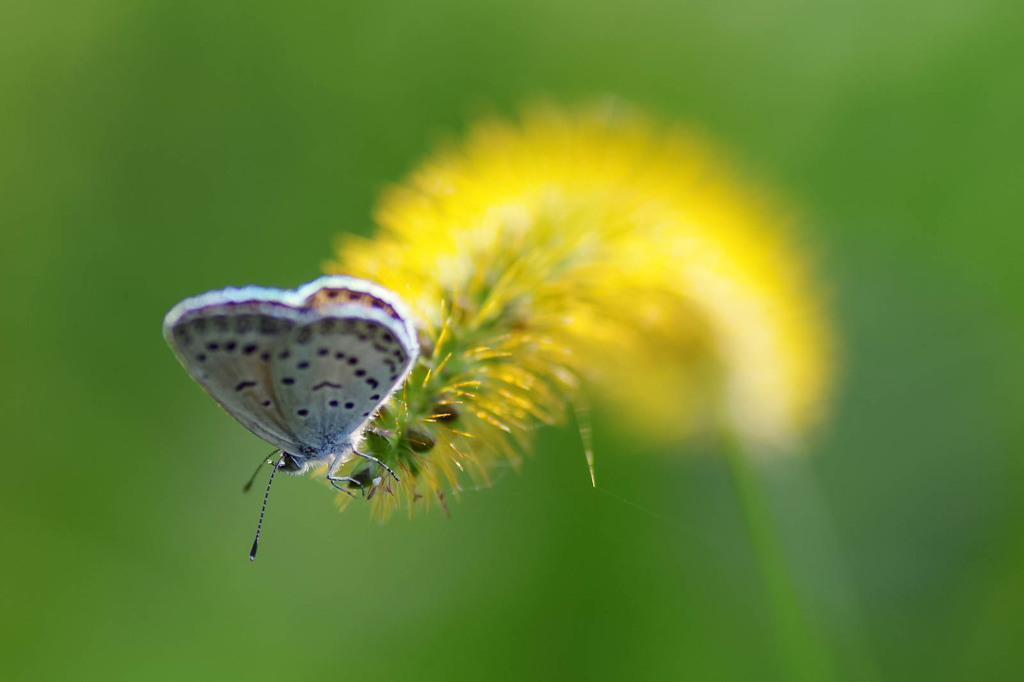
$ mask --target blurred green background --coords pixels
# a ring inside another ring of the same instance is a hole
[[[7,1],[0,9],[0,352],[4,386],[0,411],[7,466],[0,483],[0,679],[782,679],[791,675],[728,467],[713,445],[690,442],[660,453],[605,415],[595,417],[599,490],[591,489],[578,435],[570,428],[541,430],[536,455],[490,490],[464,493],[448,520],[439,512],[375,524],[358,504],[339,515],[321,484],[285,478],[275,488],[258,562],[245,559],[261,500],[239,488],[267,447],[218,409],[179,367],[159,335],[162,314],[181,297],[228,284],[294,285],[314,277],[340,231],[369,232],[376,193],[482,111],[514,113],[518,102],[540,95],[571,103],[611,92],[666,118],[696,125],[741,161],[748,178],[779,191],[806,211],[803,235],[820,257],[821,285],[832,292],[844,366],[833,417],[806,460],[761,464],[757,469],[807,622],[805,645],[835,679],[1004,679],[1024,674],[1024,502],[1021,497],[1024,397],[1021,238],[1024,5],[984,1],[706,2],[468,1],[347,3],[63,2]]]

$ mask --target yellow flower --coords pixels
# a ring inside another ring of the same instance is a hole
[[[529,444],[529,428],[537,422],[558,422],[582,390],[612,404],[623,424],[658,439],[677,438],[701,428],[726,428],[763,449],[793,449],[821,415],[830,379],[829,336],[819,296],[781,215],[764,197],[739,186],[703,140],[684,132],[667,130],[617,105],[570,111],[541,107],[530,110],[519,124],[487,120],[474,127],[465,141],[437,152],[402,184],[386,191],[376,215],[381,231],[371,240],[345,236],[328,270],[373,279],[403,295],[423,322],[424,361],[367,436],[370,450],[406,471],[401,483],[374,497],[381,512],[419,499],[430,500],[459,488],[462,470],[484,482],[496,460],[517,461]]]

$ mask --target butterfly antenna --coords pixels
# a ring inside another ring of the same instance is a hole
[[[257,527],[254,541],[249,555],[250,561],[254,561],[257,550],[263,520],[271,486],[276,472],[284,463],[284,456],[282,455],[281,459],[275,464],[266,488],[264,499],[262,505]]]
[[[243,494],[250,490],[257,475],[265,464],[273,464],[272,457],[280,452],[280,450],[275,450],[261,460],[258,466],[248,481],[243,487]]]

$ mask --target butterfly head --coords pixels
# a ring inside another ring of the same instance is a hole
[[[310,465],[310,458],[300,455],[296,455],[284,452],[281,457],[277,469],[291,474],[297,475],[305,473]]]
[[[330,463],[335,457],[335,451],[351,451],[351,444],[346,444],[337,448],[330,448],[323,454],[318,454],[315,450],[304,454],[298,454],[283,452],[277,462],[277,470],[296,475],[304,474],[314,467]]]

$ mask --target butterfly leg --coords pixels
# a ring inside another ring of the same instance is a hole
[[[342,486],[341,482],[355,483],[359,487],[361,492],[365,495],[365,490],[361,481],[349,476],[336,476],[335,473],[343,462],[342,456],[336,456],[332,462],[327,473],[327,479],[335,488],[355,498],[354,493],[346,486]]]
[[[360,452],[357,450],[353,449],[353,453],[358,456],[373,462],[377,464],[387,471],[395,480],[396,482],[400,482],[400,480],[393,470],[377,458],[371,455]]]
[[[342,481],[354,483],[359,486],[361,492],[365,495],[365,491],[361,482],[354,478],[350,477],[329,477],[328,479],[335,488],[347,494],[352,497],[355,497],[354,493],[346,487],[339,484]]]

